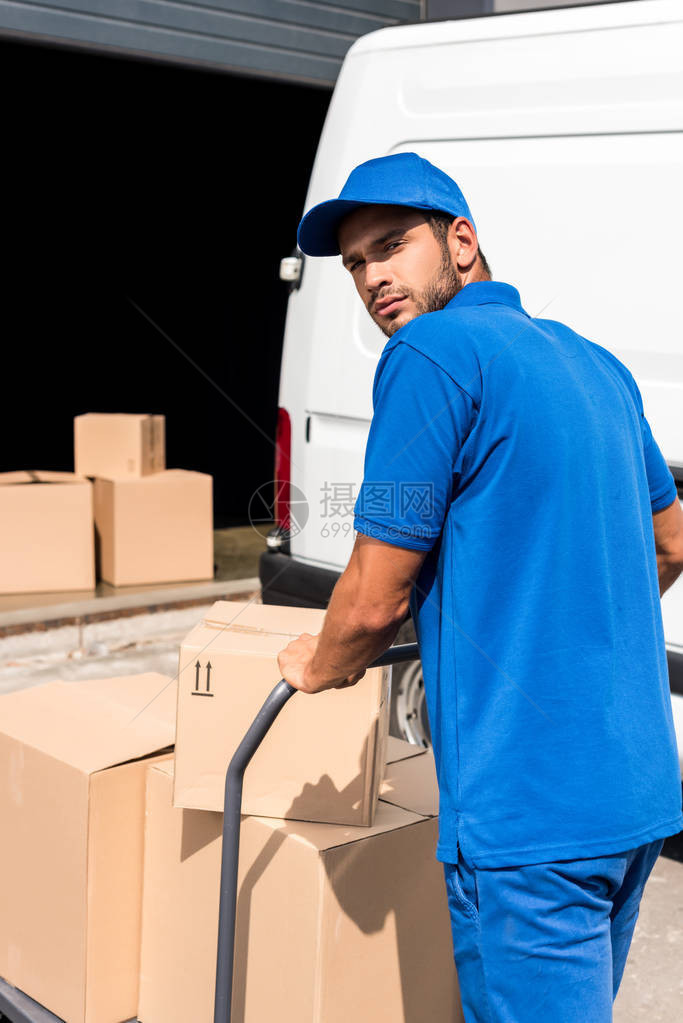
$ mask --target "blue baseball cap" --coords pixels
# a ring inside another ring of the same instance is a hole
[[[305,253],[312,256],[340,255],[337,233],[341,220],[355,209],[367,205],[399,205],[425,210],[440,211],[467,218],[476,230],[468,205],[457,183],[441,170],[415,153],[409,152],[375,158],[358,165],[350,174],[338,198],[322,202],[308,211],[299,224],[297,235],[298,247]]]

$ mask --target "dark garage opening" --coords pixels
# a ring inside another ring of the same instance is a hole
[[[279,260],[292,251],[317,144],[330,97],[329,90],[4,41],[0,46],[6,97],[13,97],[4,132],[6,168],[11,174],[22,257],[16,264],[0,310],[6,387],[3,405],[1,469],[73,469],[73,415],[87,411],[160,412],[167,416],[167,465],[210,472],[214,477],[216,527],[246,523],[250,494],[272,478],[277,399],[287,288],[278,278]],[[59,237],[46,237],[51,203],[62,227]],[[33,203],[49,211],[45,224],[37,225]]]

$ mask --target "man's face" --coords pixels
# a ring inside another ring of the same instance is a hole
[[[451,259],[447,246],[436,238],[427,220],[420,211],[407,207],[374,205],[361,208],[346,216],[340,226],[338,237],[344,266],[351,273],[357,290],[373,320],[388,338],[416,316],[443,308],[462,287],[462,279]]]

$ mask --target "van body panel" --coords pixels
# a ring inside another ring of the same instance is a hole
[[[382,29],[358,40],[347,55],[332,99],[310,180],[306,209],[338,194],[352,168],[364,160],[389,152],[416,151],[451,173],[467,197],[493,277],[518,287],[524,308],[531,316],[559,320],[616,355],[628,366],[638,383],[652,431],[668,462],[683,464],[683,313],[680,300],[683,156],[683,7],[677,0],[635,0],[631,2],[510,14]],[[330,482],[342,483],[356,498],[363,475],[364,449],[372,413],[372,387],[375,368],[386,339],[368,317],[339,258],[307,259],[301,288],[289,297],[279,400],[292,419],[292,482],[303,489],[309,504],[309,522],[290,542],[291,557],[303,564],[342,571],[353,549],[353,503],[336,521],[349,524],[325,536],[322,510]],[[683,650],[683,583],[666,593],[662,605],[667,644]]]
[[[649,423],[667,461],[683,460],[683,304],[680,300],[681,259],[675,259],[674,240],[683,238],[683,200],[674,201],[683,180],[683,131],[658,133],[535,138],[418,143],[421,154],[457,179],[472,207],[483,248],[492,264],[494,278],[512,283],[519,289],[524,307],[531,316],[560,321],[613,353],[627,365],[639,383]],[[408,141],[400,149],[411,150],[416,144]],[[488,237],[496,244],[489,256]],[[642,202],[641,216],[633,207]]]

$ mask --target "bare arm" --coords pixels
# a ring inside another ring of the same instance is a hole
[[[279,656],[279,664],[284,677],[298,689],[311,694],[329,688],[341,688],[361,678],[367,666],[391,645],[408,611],[411,591],[427,552],[402,548],[359,533],[346,569],[337,582],[333,591],[320,635],[314,638],[306,634],[291,643]]]
[[[677,498],[667,507],[653,513],[653,522],[660,592],[660,597],[674,583],[683,570],[683,511]]]

